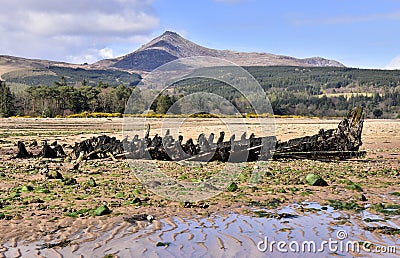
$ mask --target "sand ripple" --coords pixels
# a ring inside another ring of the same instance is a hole
[[[232,213],[224,216],[215,214],[207,217],[197,217],[192,218],[176,217],[166,218],[158,221],[138,223],[135,227],[123,221],[107,224],[103,221],[99,221],[97,225],[93,223],[79,233],[75,235],[71,245],[63,248],[42,249],[38,250],[39,243],[25,245],[19,241],[11,239],[9,243],[0,246],[0,257],[102,257],[106,254],[112,254],[121,257],[250,257],[264,257],[272,255],[276,257],[303,257],[304,253],[291,252],[287,253],[281,253],[277,250],[262,252],[258,250],[257,245],[267,237],[269,241],[314,241],[318,244],[329,239],[338,240],[337,235],[338,230],[346,230],[346,238],[342,241],[355,241],[370,242],[376,245],[398,245],[398,237],[362,230],[368,224],[362,220],[370,215],[366,212],[349,214],[345,212],[338,212],[330,209],[326,211],[312,212],[303,212],[298,217],[281,219],[257,217]],[[307,253],[307,257],[337,257],[374,257],[378,254],[356,252],[347,252],[343,249],[332,253],[327,249],[319,253]],[[391,220],[378,223],[384,225],[396,226],[399,220],[398,216],[394,216]],[[296,213],[296,206],[282,208],[284,212]]]

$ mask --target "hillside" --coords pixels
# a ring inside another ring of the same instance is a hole
[[[291,66],[314,67],[325,67],[329,66],[340,67],[344,67],[344,65],[336,61],[317,57],[302,59],[287,56],[277,55],[266,53],[258,53],[252,52],[250,53],[227,50],[219,50],[207,48],[196,44],[182,37],[174,32],[166,31],[165,33],[146,44],[134,52],[118,58],[102,60],[92,65],[92,67],[101,68],[112,68],[135,71],[144,71],[149,72],[162,65],[171,61],[181,58],[199,56],[207,56],[225,59],[241,66]]]
[[[141,78],[139,74],[130,73],[122,71],[107,69],[109,70],[98,70],[92,69],[88,70],[80,68],[65,67],[57,66],[50,66],[45,68],[25,69],[21,69],[6,73],[2,75],[3,80],[7,82],[10,86],[15,85],[38,86],[53,86],[55,82],[59,82],[63,78],[67,85],[80,85],[83,81],[86,85],[95,86],[99,84],[114,86],[121,84],[125,86],[135,86]]]
[[[48,60],[30,59],[19,57],[10,56],[4,55],[0,55],[0,78],[1,80],[3,74],[14,71],[18,70],[31,69],[45,69],[51,66],[68,67],[78,67],[81,65],[76,65],[63,62],[51,61]]]
[[[348,110],[354,107],[362,106],[367,117],[382,116],[386,118],[400,118],[400,70],[379,70],[336,67],[292,67],[270,66],[256,67],[244,67],[260,84],[265,91],[272,105],[274,112],[279,115],[324,116],[345,116]],[[207,78],[193,78],[180,81],[173,85],[175,94],[188,95],[197,92],[207,92],[217,94],[232,102],[242,112],[250,113],[254,111],[248,109],[249,105],[242,97],[241,93],[225,83]],[[384,112],[380,115],[374,115],[375,109]]]

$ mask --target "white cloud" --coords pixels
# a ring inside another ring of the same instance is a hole
[[[66,61],[79,60],[97,60],[105,57],[109,57],[118,51],[108,47],[112,45],[124,44],[131,46],[133,51],[138,43],[144,43],[137,39],[148,38],[159,25],[159,19],[153,12],[150,0],[70,0],[66,1],[58,0],[21,0],[15,1],[9,0],[2,4],[0,11],[0,34],[2,39],[0,43],[1,54],[15,55]]]
[[[397,69],[400,69],[400,55],[396,57],[392,60],[391,61],[388,65],[383,68],[385,69],[393,70]]]
[[[114,57],[113,50],[110,48],[104,48],[100,50],[99,53],[102,58],[106,58],[107,59],[112,58]]]
[[[98,61],[98,55],[94,54],[86,53],[87,54],[83,54],[75,56],[67,56],[67,61],[76,64],[93,63],[97,61]],[[90,52],[92,51],[87,51]]]

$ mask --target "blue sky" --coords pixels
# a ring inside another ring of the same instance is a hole
[[[292,56],[300,58],[318,56],[337,60],[350,67],[371,68],[400,68],[400,1],[396,0],[350,0],[318,0],[296,1],[278,0],[195,0],[191,1],[175,0],[54,0],[6,0],[0,13],[0,32],[2,36],[0,43],[0,54],[76,62],[93,62],[102,58],[119,56],[134,51],[143,44],[167,30],[175,31],[190,40],[201,45],[212,48],[254,52],[265,52]]]

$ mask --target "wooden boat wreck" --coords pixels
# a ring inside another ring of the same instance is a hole
[[[315,135],[298,138],[283,142],[277,142],[275,136],[257,137],[253,134],[248,137],[244,132],[238,140],[233,134],[228,141],[224,141],[225,133],[221,131],[218,138],[215,142],[215,136],[212,132],[207,138],[205,134],[199,134],[196,144],[192,139],[188,139],[184,144],[182,135],[175,139],[171,136],[168,129],[164,137],[157,135],[150,137],[150,126],[148,126],[145,137],[141,139],[136,134],[131,141],[127,137],[122,141],[105,135],[89,139],[75,144],[70,156],[77,160],[76,164],[85,159],[92,159],[110,157],[114,159],[120,158],[135,159],[151,159],[171,161],[203,161],[242,162],[273,159],[304,159],[327,160],[343,160],[358,157],[365,155],[365,151],[359,151],[359,147],[362,145],[361,136],[364,121],[362,108],[356,108],[348,113],[346,117],[341,121],[336,129],[326,130],[322,129]],[[18,143],[19,150],[17,158],[32,157],[31,155],[21,155],[28,153],[23,144]],[[62,153],[58,144],[56,153]],[[52,150],[46,144],[47,153]]]
[[[363,109],[361,107],[351,110],[347,115],[339,124],[337,128],[328,130],[321,129],[316,135],[303,137],[294,139],[284,142],[278,142],[273,157],[275,159],[287,158],[296,159],[301,159],[332,160],[344,160],[363,156],[367,153],[364,151],[359,151],[359,149],[362,144],[361,138],[364,120],[363,115]]]
[[[355,108],[339,124],[337,128],[328,130],[321,129],[316,135],[298,138],[283,142],[276,142],[275,136],[261,137],[256,137],[252,133],[248,138],[244,132],[238,140],[233,134],[228,141],[224,141],[225,133],[220,131],[218,139],[214,140],[215,136],[212,132],[207,138],[205,134],[199,134],[196,144],[192,139],[188,139],[184,144],[182,135],[175,139],[167,131],[164,137],[156,135],[151,139],[149,125],[144,138],[140,139],[136,134],[132,140],[125,139],[121,141],[105,136],[96,137],[76,144],[73,151],[75,158],[96,158],[108,156],[123,157],[130,159],[148,159],[184,161],[204,161],[241,162],[261,160],[286,158],[291,159],[341,160],[364,156],[366,151],[358,151],[362,144],[361,137],[363,125],[363,113],[362,108]]]

